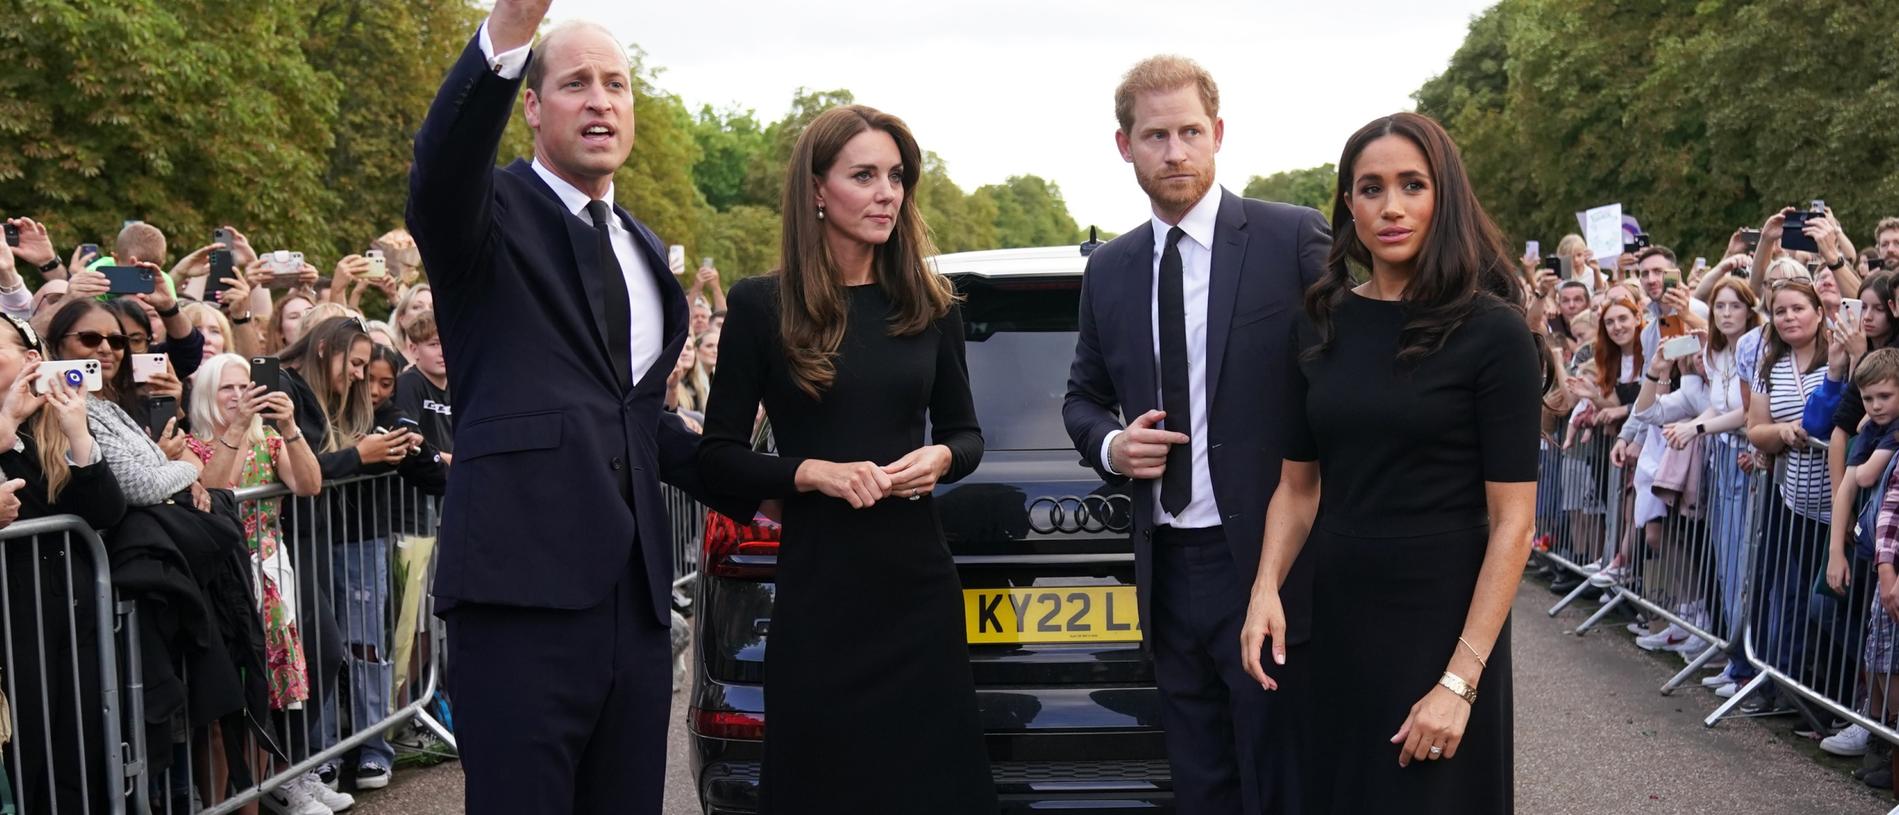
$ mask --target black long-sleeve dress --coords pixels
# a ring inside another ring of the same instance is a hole
[[[820,402],[806,395],[791,379],[779,334],[778,279],[771,277],[742,280],[730,292],[719,367],[708,410],[699,461],[707,481],[749,498],[785,498],[776,590],[765,668],[766,726],[761,801],[765,813],[991,813],[998,810],[978,717],[965,637],[960,583],[932,499],[888,498],[862,511],[820,493],[798,493],[794,475],[804,459],[887,464],[925,445],[926,414],[932,443],[949,446],[953,461],[944,482],[970,474],[980,460],[983,444],[969,389],[960,314],[954,310],[915,336],[889,336],[887,322],[892,303],[877,284],[849,288],[849,320],[836,363],[836,378]],[[750,447],[756,411],[762,400],[771,421],[780,456],[757,454]]]
[[[1484,305],[1453,333],[1440,351],[1402,367],[1396,360],[1407,306],[1349,294],[1334,314],[1335,337],[1324,356],[1299,363],[1305,408],[1287,457],[1321,465],[1321,505],[1306,550],[1316,557],[1312,651],[1316,708],[1333,724],[1313,747],[1312,813],[1396,812],[1494,815],[1513,811],[1511,662],[1509,624],[1504,624],[1478,685],[1479,695],[1455,758],[1398,765],[1399,746],[1391,743],[1413,705],[1433,689],[1457,649],[1489,541],[1486,482],[1533,482],[1537,474],[1540,371],[1533,341],[1523,317],[1495,303]],[[1310,324],[1301,320],[1298,348],[1309,348],[1317,341]]]

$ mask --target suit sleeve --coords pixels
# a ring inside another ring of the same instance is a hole
[[[474,261],[493,239],[493,173],[500,144],[522,79],[505,79],[492,72],[476,38],[471,40],[449,73],[416,135],[406,222],[424,257],[431,284],[439,287],[461,285],[484,268]]]
[[[941,333],[930,405],[931,442],[948,446],[952,455],[951,467],[941,483],[953,483],[971,474],[982,460],[984,442],[974,406],[967,366],[965,333],[960,309],[953,306],[949,313],[937,323]]]
[[[1302,208],[1296,239],[1302,289],[1311,287],[1324,274],[1332,243],[1332,236],[1329,224],[1321,213],[1314,209]]]
[[[699,461],[699,449],[703,442],[702,436],[688,428],[676,413],[662,411],[658,426],[658,452],[661,480],[685,492],[701,504],[732,518],[751,520],[757,511],[760,500],[713,490],[702,476]]]
[[[1104,253],[1098,252],[1090,257],[1083,279],[1079,310],[1076,348],[1062,410],[1065,427],[1082,458],[1110,485],[1124,484],[1129,480],[1108,470],[1101,458],[1103,443],[1109,434],[1124,427],[1119,418],[1119,400],[1100,349],[1095,308],[1102,302],[1097,283],[1101,278],[1095,267],[1101,261]]]
[[[704,476],[715,479],[725,488],[751,499],[789,498],[799,493],[794,477],[804,458],[762,454],[752,449],[754,423],[777,348],[771,332],[777,321],[768,282],[754,277],[735,284],[728,296],[728,318],[721,336],[719,363],[705,415],[705,436],[698,449],[698,463]],[[749,514],[738,520],[750,521]]]

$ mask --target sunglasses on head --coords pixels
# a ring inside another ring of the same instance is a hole
[[[108,344],[115,351],[125,351],[131,342],[125,334],[103,334],[92,331],[82,331],[67,334],[63,338],[73,338],[86,348],[95,349],[103,342]]]

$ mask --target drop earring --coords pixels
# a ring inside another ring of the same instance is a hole
[[[825,220],[825,210],[822,206],[817,209],[817,217],[819,221]]]

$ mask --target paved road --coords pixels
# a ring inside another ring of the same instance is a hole
[[[1518,595],[1514,625],[1518,809],[1524,815],[1699,815],[1706,812],[1727,815],[1881,815],[1893,806],[1890,797],[1871,791],[1849,777],[1853,763],[1821,755],[1811,743],[1791,735],[1794,718],[1727,722],[1711,730],[1700,723],[1717,701],[1711,693],[1693,688],[1665,698],[1655,690],[1680,664],[1671,654],[1666,659],[1639,651],[1621,630],[1601,629],[1579,638],[1568,632],[1586,617],[1580,607],[1552,620],[1543,613],[1554,600],[1542,586],[1529,582]],[[366,815],[445,815],[462,811],[461,769],[453,764],[398,774],[389,789],[365,796],[354,811]],[[665,815],[698,815],[687,770],[683,694],[675,697]]]

